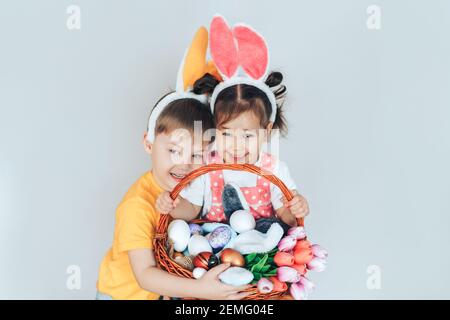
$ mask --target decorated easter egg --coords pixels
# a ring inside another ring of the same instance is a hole
[[[253,216],[249,211],[243,210],[238,210],[233,213],[230,218],[230,227],[238,233],[241,233],[254,229],[256,224],[255,220]]]
[[[200,279],[207,271],[206,269],[198,267],[196,267],[195,269],[194,267],[193,273],[193,277],[196,279]]]
[[[225,226],[222,226],[217,228],[210,234],[209,239],[209,243],[211,246],[213,250],[213,252],[217,252],[221,250],[230,240],[231,238],[231,231],[229,227]]]
[[[195,257],[193,261],[194,266],[199,268],[203,268],[207,270],[213,267],[218,265],[220,262],[218,257],[210,252],[202,252],[195,256]]]
[[[222,251],[220,255],[220,259],[222,263],[230,263],[231,266],[242,267],[245,265],[245,260],[243,256],[237,251],[233,249],[229,248],[227,248]]]
[[[173,257],[175,259],[179,258],[183,258],[184,256],[185,255],[181,252],[174,252]]]
[[[176,219],[171,222],[168,227],[168,237],[172,242],[174,246],[174,250],[178,252],[183,252],[188,245],[190,238],[190,234],[191,234],[189,226],[184,220]]]
[[[203,233],[202,227],[200,225],[192,223],[190,223],[189,226],[191,233],[191,235],[198,234],[198,235],[202,235]]]
[[[185,269],[189,270],[193,270],[194,268],[193,262],[191,257],[189,256],[185,256],[181,254],[182,255],[175,255],[174,260],[176,263]]]
[[[224,283],[229,285],[238,286],[244,285],[249,283],[253,280],[254,276],[253,273],[246,269],[241,267],[230,267],[223,272],[219,275],[219,279]]]
[[[196,234],[191,237],[189,241],[188,246],[189,255],[194,256],[198,255],[201,252],[212,252],[212,249],[207,239],[205,237]]]

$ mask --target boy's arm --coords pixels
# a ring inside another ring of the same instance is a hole
[[[173,218],[178,219],[182,219],[186,221],[190,221],[198,216],[201,209],[201,207],[193,204],[187,200],[179,196],[176,200],[172,200],[169,192],[165,191],[159,195],[156,201],[156,209],[160,212],[164,214],[170,214]]]
[[[179,197],[179,201],[175,208],[170,212],[170,214],[173,218],[178,219],[182,219],[186,221],[190,221],[196,218],[200,212],[201,208],[200,206],[197,206],[191,203],[187,200],[183,198]]]
[[[145,290],[167,296],[176,297],[194,297],[196,294],[195,289],[198,284],[192,279],[177,277],[157,268],[153,252],[151,249],[135,249],[128,251],[128,254],[131,266],[136,279],[141,288]]]
[[[141,288],[148,291],[157,293],[161,295],[172,297],[191,297],[207,299],[241,299],[249,294],[243,292],[248,286],[235,287],[223,284],[216,277],[229,266],[222,264],[210,270],[203,276],[201,280],[197,280],[175,276],[157,268],[154,255],[152,249],[134,249],[127,252],[136,279]]]

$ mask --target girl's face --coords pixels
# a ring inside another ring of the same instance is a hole
[[[223,124],[218,127],[217,144],[218,150],[223,156],[224,163],[254,164],[258,160],[261,149],[269,134],[272,126],[271,122],[266,128],[261,128],[259,118],[252,112],[248,111],[239,115],[238,117]]]

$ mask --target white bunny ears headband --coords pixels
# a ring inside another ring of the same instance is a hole
[[[206,54],[208,46],[208,32],[205,27],[200,27],[193,38],[191,45],[186,51],[183,59],[178,70],[176,88],[175,92],[169,94],[159,101],[152,111],[148,121],[147,140],[150,142],[154,142],[156,122],[164,108],[172,102],[178,100],[191,98],[199,101],[202,103],[207,103],[207,95],[199,95],[189,92],[195,81],[202,77],[204,74],[209,73],[219,78],[220,77],[212,61],[206,62]]]
[[[265,93],[271,104],[272,110],[269,120],[273,123],[276,117],[277,107],[275,95],[269,87],[264,81],[268,73],[269,61],[269,51],[265,39],[250,26],[243,24],[237,24],[230,28],[224,18],[219,15],[214,16],[210,26],[210,54],[218,70],[224,81],[216,86],[211,97],[210,104],[213,114],[216,100],[221,91],[229,87],[239,84],[253,85]],[[245,75],[238,75],[243,72]]]
[[[215,87],[210,100],[211,109],[213,113],[216,99],[222,90],[237,84],[245,84],[254,86],[264,92],[271,103],[272,111],[269,120],[274,123],[276,117],[277,107],[275,95],[264,81],[268,71],[269,61],[269,54],[266,42],[262,36],[249,26],[244,24],[237,24],[231,29],[221,15],[215,15],[211,23],[209,39],[212,61],[206,62],[206,54],[208,47],[208,31],[203,27],[198,29],[190,46],[186,52],[180,66],[177,76],[176,91],[169,94],[159,101],[152,111],[148,122],[147,141],[154,142],[156,122],[164,108],[172,102],[181,99],[192,98],[206,104],[207,100],[207,95],[199,95],[189,92],[196,80],[208,73],[223,81]]]

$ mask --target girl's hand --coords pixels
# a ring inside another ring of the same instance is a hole
[[[219,280],[218,275],[227,269],[231,265],[228,263],[226,264],[221,264],[211,269],[204,274],[198,281],[198,294],[200,298],[212,300],[239,300],[251,294],[247,292],[241,292],[252,286],[250,285],[244,285],[239,287],[228,285],[223,283]]]
[[[156,208],[160,213],[165,214],[169,214],[178,204],[180,200],[179,197],[175,200],[172,200],[172,199],[169,192],[165,191],[165,192],[161,193],[158,197],[155,204]]]
[[[285,207],[289,209],[292,215],[293,215],[297,218],[303,218],[309,214],[309,207],[307,202],[305,198],[299,194],[296,190],[291,190],[291,191],[293,195],[293,199],[289,201],[288,202],[284,196],[282,199],[282,201]]]

